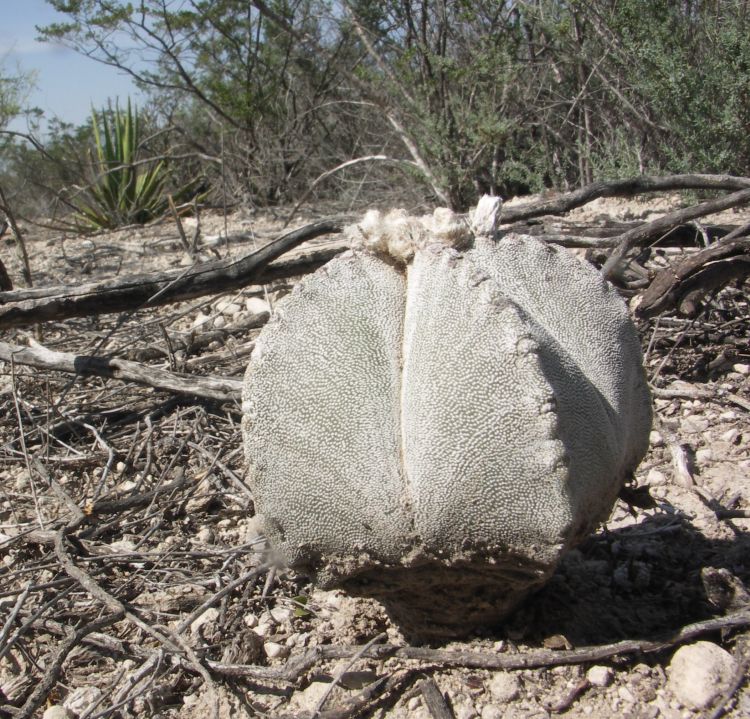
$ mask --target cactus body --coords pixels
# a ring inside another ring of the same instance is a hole
[[[619,489],[646,451],[651,415],[638,338],[621,298],[596,272],[569,253],[526,236],[512,235],[498,241],[457,228],[452,216],[436,217],[431,225],[398,215],[384,231],[370,215],[366,245],[343,254],[298,285],[258,338],[245,379],[243,430],[253,489],[269,538],[285,561],[325,586],[380,598],[398,622],[418,635],[458,635],[499,619],[551,574],[560,556],[608,516]]]

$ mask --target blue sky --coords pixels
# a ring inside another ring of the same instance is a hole
[[[36,88],[28,99],[28,104],[42,109],[47,116],[78,124],[83,122],[89,117],[92,104],[96,107],[106,105],[108,98],[139,97],[138,93],[130,78],[117,70],[82,56],[58,44],[40,43],[35,40],[38,34],[35,27],[62,20],[66,17],[58,14],[43,0],[0,0],[0,14],[2,29],[0,36],[0,62],[5,73],[11,74],[16,67],[36,73]],[[26,122],[17,118],[9,129],[26,131]]]

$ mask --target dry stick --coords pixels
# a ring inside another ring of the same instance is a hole
[[[648,317],[676,308],[681,313],[690,316],[697,314],[699,303],[704,296],[750,274],[750,238],[737,238],[728,240],[723,239],[671,266],[658,271],[646,291],[641,294],[635,309],[638,315]]]
[[[36,322],[154,307],[185,300],[217,292],[239,289],[252,284],[264,284],[276,279],[296,276],[316,269],[344,250],[345,246],[341,243],[311,248],[280,262],[271,262],[302,243],[324,235],[339,233],[351,218],[339,217],[321,221],[286,233],[267,245],[238,259],[220,260],[201,264],[191,268],[138,275],[72,286],[67,285],[0,293],[0,328],[29,325]]]
[[[736,227],[732,230],[718,241],[722,243],[745,237],[750,235],[750,222],[741,225]]]
[[[172,372],[126,360],[54,351],[36,343],[29,348],[4,342],[0,342],[0,360],[11,361],[18,364],[86,376],[90,375],[135,382],[174,393],[198,397],[219,402],[238,401],[241,395],[242,381],[230,378],[206,377]]]
[[[455,715],[447,703],[443,695],[440,691],[434,679],[430,677],[420,681],[418,687],[422,694],[426,705],[433,719],[455,719]]]
[[[12,230],[15,242],[16,253],[22,268],[22,275],[26,286],[30,288],[33,284],[28,255],[23,235],[16,222],[15,217],[10,207],[3,190],[2,185],[0,185],[0,208],[6,216]]]
[[[355,654],[343,669],[337,675],[331,683],[327,687],[317,703],[312,715],[312,719],[316,719],[320,714],[330,695],[341,680],[342,676],[346,672],[373,646],[382,640],[387,639],[387,634],[383,632],[374,637],[361,647],[359,651]]]
[[[743,398],[738,395],[721,390],[713,391],[690,388],[678,389],[664,389],[651,387],[651,392],[654,397],[660,399],[677,399],[700,400],[719,402],[724,399],[750,412],[750,401]]]
[[[750,189],[744,189],[721,198],[705,202],[698,205],[669,213],[651,222],[643,224],[616,237],[611,238],[610,242],[615,249],[605,263],[601,271],[604,278],[610,278],[613,274],[616,267],[630,249],[638,244],[659,236],[675,226],[708,214],[725,210],[750,202]]]
[[[539,217],[544,215],[564,213],[602,197],[629,196],[642,193],[692,189],[742,190],[750,187],[750,178],[725,175],[695,174],[666,176],[640,176],[628,179],[609,182],[596,182],[573,192],[567,193],[545,200],[525,205],[503,208],[501,219],[502,224]]]
[[[43,703],[54,687],[59,677],[64,663],[67,657],[74,648],[80,644],[82,639],[88,634],[99,630],[121,619],[123,615],[119,610],[112,614],[88,624],[76,630],[69,629],[68,634],[58,647],[53,660],[48,665],[43,676],[20,710],[15,715],[16,719],[30,719]]]
[[[163,634],[146,623],[124,604],[105,590],[86,572],[76,565],[68,555],[64,545],[65,534],[73,527],[69,525],[56,533],[54,546],[57,557],[65,572],[76,581],[95,598],[100,600],[113,611],[122,615],[170,651],[179,655],[184,653],[191,668],[202,676],[210,693],[213,697],[213,715],[215,719],[219,718],[219,699],[214,681],[195,653],[193,649],[172,632],[168,630]]]
[[[32,587],[32,583],[28,583],[24,589],[19,595],[0,633],[0,657],[2,656],[9,635],[16,618],[22,607],[28,597]]]
[[[171,194],[170,193],[167,197],[170,210],[175,221],[175,222],[183,249],[191,260],[195,260],[196,258],[192,247],[188,240],[182,224],[182,222]]]
[[[628,639],[609,644],[583,647],[577,649],[560,651],[545,649],[537,649],[515,654],[506,654],[443,650],[419,647],[388,645],[373,646],[361,656],[365,658],[382,660],[390,658],[406,659],[438,664],[442,667],[457,667],[496,670],[514,670],[597,662],[620,655],[659,652],[716,631],[750,626],[750,609],[745,609],[717,618],[702,621],[687,625],[677,632],[662,639],[654,640]],[[209,668],[217,674],[240,677],[244,676],[262,680],[294,682],[319,662],[352,657],[362,652],[362,647],[342,646],[325,646],[314,648],[290,658],[280,670],[249,665],[236,665],[208,662]]]
[[[737,667],[731,682],[722,693],[712,711],[706,719],[718,719],[728,713],[729,709],[728,705],[734,695],[748,679],[748,670],[750,663],[743,657],[744,651],[742,650],[747,648],[747,641],[746,636],[738,640],[734,653],[734,657],[736,661]]]

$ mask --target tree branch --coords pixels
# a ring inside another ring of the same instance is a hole
[[[343,243],[308,250],[283,262],[269,264],[273,260],[304,242],[323,235],[339,233],[352,218],[340,217],[321,221],[287,233],[257,251],[238,259],[216,261],[181,270],[152,273],[72,286],[57,286],[0,293],[0,328],[25,326],[39,322],[153,307],[189,299],[220,291],[234,290],[252,284],[263,284],[275,279],[299,275],[315,270],[346,248]]]

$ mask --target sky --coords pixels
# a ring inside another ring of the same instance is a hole
[[[41,108],[46,116],[81,125],[90,115],[91,107],[99,108],[106,105],[108,98],[138,98],[139,94],[130,78],[116,69],[94,61],[58,44],[36,42],[37,33],[35,27],[66,19],[56,12],[43,0],[0,0],[0,17],[2,28],[0,36],[0,60],[4,73],[12,74],[18,66],[23,71],[34,71],[36,87],[28,98],[27,104]],[[16,119],[9,128],[24,133],[27,129],[26,120]]]

